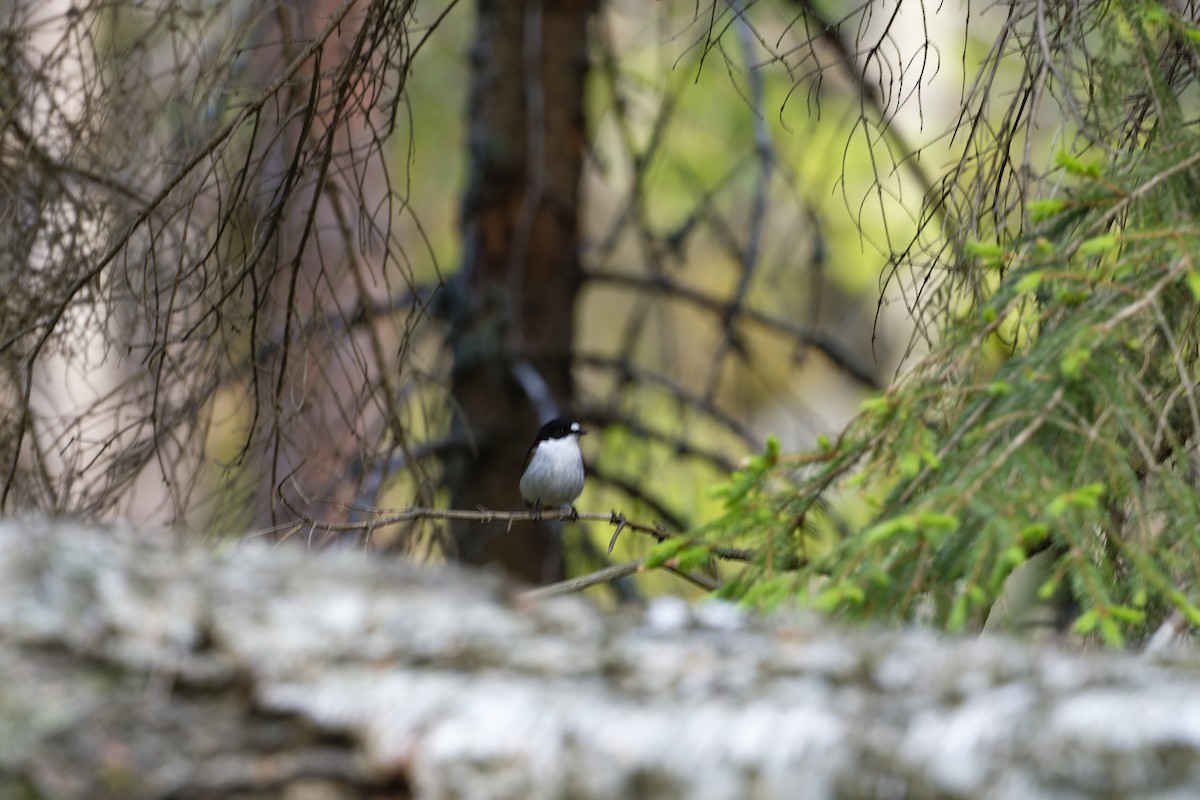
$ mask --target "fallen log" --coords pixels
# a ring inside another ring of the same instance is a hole
[[[535,601],[497,576],[447,567],[424,568],[349,552],[312,555],[298,547],[189,541],[150,532],[41,519],[7,519],[0,529],[0,797],[95,798],[727,798],[1139,798],[1200,796],[1200,658],[1188,650],[1155,654],[1074,653],[997,638],[953,639],[918,631],[847,630],[815,620],[754,621],[723,605],[691,607],[671,597],[653,602],[645,612],[604,614],[580,596]]]

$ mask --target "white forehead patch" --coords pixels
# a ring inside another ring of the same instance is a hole
[[[577,432],[581,431],[581,425],[577,422],[573,422],[570,427],[571,432]]]

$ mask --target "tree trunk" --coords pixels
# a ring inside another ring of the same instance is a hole
[[[213,552],[129,529],[101,531],[66,521],[6,519],[0,526],[0,796],[74,800],[442,798],[621,800],[681,798],[982,798],[1179,798],[1200,796],[1200,661],[1193,650],[1154,656],[1068,653],[995,638],[953,640],[918,631],[846,631],[807,622],[758,624],[717,603],[691,609],[679,598],[658,598],[643,619],[604,616],[579,597],[533,602],[493,576],[379,560],[348,552],[309,556],[300,547],[251,545]]]
[[[480,0],[473,53],[470,104],[470,179],[463,207],[464,263],[450,297],[454,367],[451,387],[457,405],[455,430],[472,448],[446,460],[453,508],[511,508],[520,503],[517,485],[527,447],[548,408],[567,409],[573,396],[570,363],[575,301],[581,280],[579,252],[579,187],[585,146],[584,85],[587,68],[587,28],[595,0]],[[513,575],[533,584],[561,578],[563,561],[556,530],[549,524],[506,531],[504,524],[463,523],[453,530],[458,559],[471,563],[498,563]],[[517,380],[517,371],[541,377],[532,384]]]
[[[378,239],[396,213],[377,131],[386,126],[387,106],[363,109],[344,99],[347,93],[366,97],[381,89],[383,69],[376,63],[395,54],[355,52],[365,28],[374,21],[365,2],[324,42],[320,57],[306,64],[280,98],[287,112],[266,120],[256,146],[262,149],[261,197],[289,196],[279,223],[277,257],[263,259],[259,276],[266,299],[258,322],[253,384],[258,458],[253,525],[265,529],[288,517],[277,502],[288,476],[308,494],[333,499],[321,506],[326,519],[343,520],[361,485],[355,477],[370,469],[378,457],[372,445],[387,435],[395,393],[388,352],[380,349],[395,324],[387,314],[370,314],[363,310],[386,307],[394,288]],[[282,73],[299,48],[278,43],[311,41],[340,9],[343,0],[308,0],[284,4],[263,20],[253,53],[257,74],[272,75]],[[343,328],[338,323],[361,315],[367,323]],[[364,402],[361,396],[373,392],[381,398],[378,403]],[[324,148],[330,148],[327,167],[321,168]],[[320,90],[313,100],[314,81]],[[349,69],[357,61],[361,71]]]

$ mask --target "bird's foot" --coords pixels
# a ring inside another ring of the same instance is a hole
[[[577,510],[573,505],[569,505],[570,515],[567,519],[572,523],[577,522],[579,518],[579,514]]]

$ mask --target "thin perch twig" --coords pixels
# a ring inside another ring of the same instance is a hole
[[[659,525],[650,525],[629,519],[622,512],[580,512],[576,515],[571,509],[554,509],[511,511],[501,511],[482,508],[475,510],[449,509],[415,506],[393,510],[357,505],[351,506],[357,511],[371,515],[369,519],[346,522],[324,522],[296,505],[282,491],[278,494],[283,505],[299,519],[295,527],[311,526],[332,533],[375,530],[389,526],[422,519],[467,520],[483,523],[502,521],[510,523],[524,521],[593,521],[606,522],[617,527],[611,546],[615,545],[616,535],[626,528],[654,537],[659,541],[683,535]],[[716,557],[727,560],[750,562],[757,559],[756,550],[714,545],[697,542],[707,548]],[[293,478],[290,483],[307,508],[316,503],[333,503],[346,506],[344,501],[320,497],[312,498],[306,495]],[[784,561],[783,569],[797,569],[804,565],[804,559],[793,556]]]

